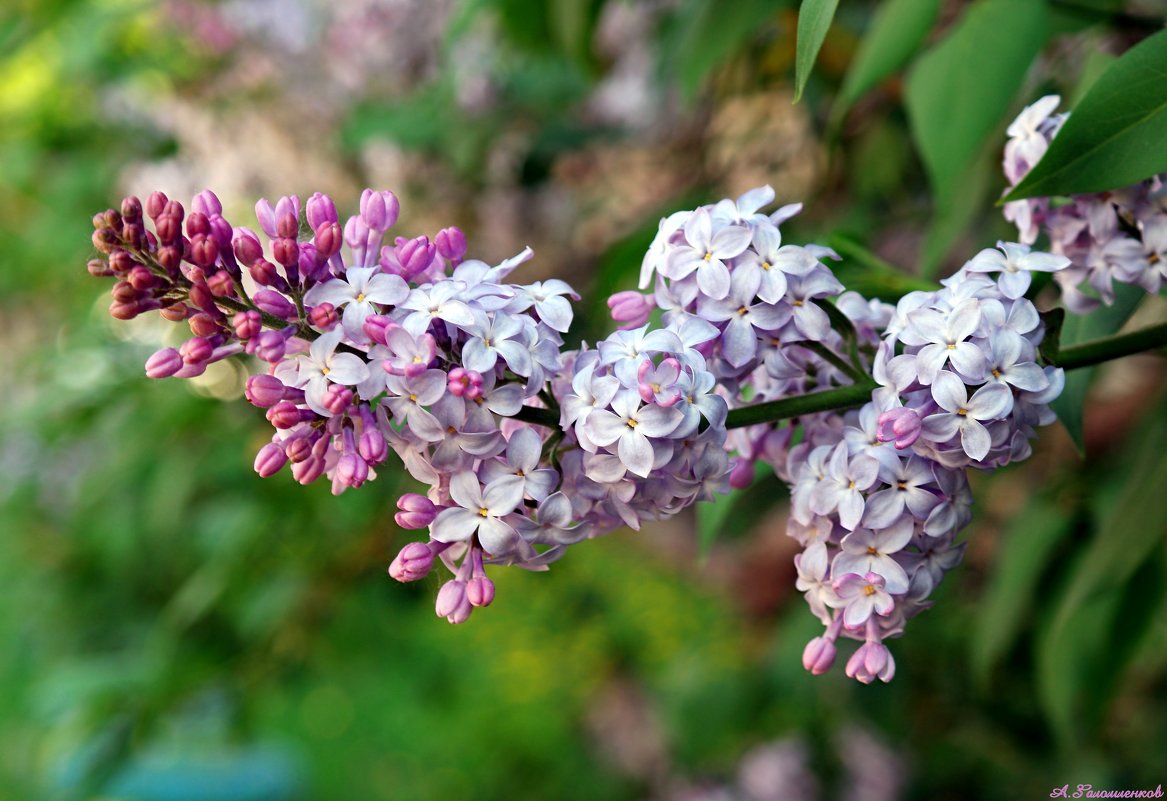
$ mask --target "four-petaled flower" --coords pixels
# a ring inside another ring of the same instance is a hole
[[[477,475],[469,470],[455,474],[450,481],[450,498],[458,505],[441,510],[430,526],[431,537],[438,542],[451,543],[466,541],[476,534],[480,545],[488,553],[504,553],[517,536],[515,528],[501,518],[513,512],[522,500],[522,488],[512,482],[497,482],[487,485],[484,490]]]
[[[928,416],[923,421],[922,436],[926,439],[937,442],[945,442],[951,439],[959,432],[962,450],[972,459],[979,461],[986,456],[991,447],[991,437],[983,422],[1001,419],[1013,408],[1013,397],[1007,386],[1001,383],[988,383],[981,387],[969,398],[964,383],[954,374],[948,371],[940,371],[933,382],[931,392],[933,399],[945,412]]]
[[[603,448],[617,442],[617,453],[621,463],[631,472],[640,477],[647,477],[652,469],[654,461],[654,449],[650,438],[666,437],[677,427],[683,416],[677,409],[651,405],[641,406],[640,398],[632,392],[619,392],[611,401],[611,411],[604,409],[592,410],[584,425],[592,442]]]

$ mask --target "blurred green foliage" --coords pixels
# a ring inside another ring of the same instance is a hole
[[[433,619],[437,580],[399,587],[382,570],[407,537],[393,527],[391,499],[407,479],[392,470],[344,497],[252,474],[250,458],[267,434],[257,410],[140,378],[148,346],[115,337],[84,271],[92,213],[115,203],[124,168],[175,154],[183,144],[132,109],[166,96],[198,98],[233,62],[167,19],[168,6],[117,0],[24,1],[0,10],[0,310],[10,393],[0,452],[0,798],[208,798],[158,765],[227,766],[289,798],[609,799],[646,797],[686,780],[729,777],[752,744],[794,735],[808,741],[828,798],[846,785],[839,736],[857,724],[870,729],[906,763],[905,799],[1043,797],[1063,783],[1135,788],[1160,783],[1167,734],[1167,647],[1162,374],[1126,416],[1087,444],[1087,462],[1073,462],[1054,431],[1032,463],[977,482],[980,522],[969,530],[970,556],[894,650],[900,670],[892,686],[860,687],[839,674],[814,679],[800,667],[801,647],[820,628],[788,586],[762,611],[745,612],[749,583],[717,579],[718,559],[751,568],[750,540],[782,497],[769,479],[700,513],[704,527],[727,531],[700,569],[692,542],[672,550],[625,532],[577,548],[546,575],[498,571],[498,602],[462,627]],[[981,0],[955,21],[928,3],[842,4],[806,85],[810,124],[831,134],[828,164],[806,216],[790,226],[791,238],[830,234],[847,286],[890,299],[920,286],[919,272],[950,265],[945,254],[991,244],[1005,228],[988,204],[1004,185],[996,167],[1003,123],[1042,89],[1070,90],[1097,77],[1100,58],[1077,59],[1046,47],[1054,34],[1129,36],[1104,2],[1068,16],[1063,4],[1026,3],[1029,25],[1017,24],[1017,4]],[[598,143],[635,141],[644,134],[592,118],[582,106],[613,65],[592,43],[615,0],[537,3],[479,0],[456,6],[432,75],[401,95],[355,94],[336,126],[335,146],[356,186],[367,179],[361,149],[383,140],[444,167],[471,193],[491,189],[490,158],[501,141],[520,140],[513,183],[532,190],[562,181],[561,159]],[[795,58],[793,2],[685,0],[663,9],[648,28],[654,72],[683,126],[696,127],[725,97],[789,87]],[[701,131],[683,152],[688,179],[666,204],[651,204],[583,264],[581,336],[605,333],[604,296],[632,285],[661,213],[709,199],[725,178],[703,160]],[[494,58],[482,67],[495,91],[483,109],[459,105],[452,55],[486,22],[499,31]],[[956,138],[936,122],[957,92],[949,79],[976,83],[978,100]],[[663,755],[651,770],[629,767],[609,753],[656,730]],[[624,729],[604,711],[629,685],[649,708]],[[886,55],[863,50],[868,25],[888,42]],[[792,575],[771,569],[754,582],[792,585]],[[963,61],[987,42],[1009,56]],[[912,17],[901,27],[872,12],[893,8]],[[1091,412],[1081,385],[1071,415]],[[1046,69],[1023,71],[1045,46]],[[830,107],[841,86],[848,111]]]

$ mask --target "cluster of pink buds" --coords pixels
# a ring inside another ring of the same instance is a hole
[[[966,467],[990,468],[1026,457],[1034,427],[1052,420],[1048,404],[1062,388],[1061,372],[1035,363],[1043,327],[1025,294],[1031,270],[1061,271],[1069,261],[1011,244],[981,253],[936,292],[908,294],[895,308],[845,291],[823,259],[838,258],[828,247],[783,244],[778,226],[801,209],[797,204],[764,214],[775,193],[764,186],[740,197],[668,217],[644,261],[640,285],[653,293],[619,292],[608,303],[621,328],[593,348],[564,351],[562,337],[572,323],[571,288],[558,279],[522,285],[505,281],[531,250],[494,266],[470,258],[460,230],[386,242],[400,209],[393,193],[367,190],[343,227],[332,199],[319,194],[256,204],[261,233],[229,225],[214,194],[201,192],[185,219],[182,205],[155,192],[144,206],[134,197],[95,218],[94,242],[105,256],[89,265],[94,275],[115,276],[113,315],[125,318],[153,309],[190,326],[191,339],[149,357],[148,377],[193,377],[226,355],[249,354],[258,368],[246,383],[246,399],[264,410],[275,431],[254,462],[261,477],[288,467],[300,484],[327,477],[335,494],[371,481],[391,450],[426,491],[399,497],[396,521],[404,529],[428,531],[427,541],[406,544],[388,568],[397,581],[418,581],[440,560],[453,575],[437,593],[436,614],[458,624],[495,597],[486,566],[504,564],[543,570],[575,542],[661,518],[750,482],[758,460],[770,464],[794,492],[789,533],[801,543],[798,586],[827,631],[807,646],[804,662],[816,674],[830,668],[839,636],[862,640],[846,671],[860,681],[891,680],[895,663],[882,641],[898,634],[963,552],[954,537],[971,517]],[[727,430],[730,410],[831,389],[879,387],[862,409],[803,414],[794,425],[763,423]],[[647,323],[657,308],[664,313],[659,328]]]
[[[1167,174],[1162,174],[1118,191],[1073,196],[1064,200],[1045,197],[1016,200],[1004,205],[1005,217],[1017,225],[1021,243],[1032,245],[1043,232],[1049,239],[1050,252],[1068,257],[1072,265],[1054,275],[1061,288],[1066,306],[1077,313],[1087,313],[1101,302],[1109,305],[1115,300],[1113,283],[1134,284],[1156,294],[1167,281]],[[1061,99],[1051,94],[1028,106],[1009,127],[1003,167],[1011,188],[1017,185],[1042,158],[1070,114],[1053,114]]]

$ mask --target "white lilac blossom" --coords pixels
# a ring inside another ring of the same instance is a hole
[[[1033,244],[1043,234],[1047,237],[1049,252],[1065,259],[1069,266],[1054,273],[1068,309],[1085,314],[1101,303],[1109,305],[1115,300],[1114,282],[1138,285],[1151,293],[1158,293],[1167,280],[1167,267],[1164,263],[1167,225],[1167,174],[1159,174],[1135,185],[1114,191],[1077,195],[1064,199],[1041,197],[1012,201],[1004,205],[1004,217],[1017,225],[1022,247]],[[1025,109],[1006,131],[1009,137],[1004,150],[1003,169],[1012,190],[1042,158],[1070,114],[1054,114],[1061,98],[1050,94]],[[1029,282],[1027,273],[1019,272],[1002,281],[1002,290],[1014,298]],[[1047,269],[1035,266],[1022,266],[1007,254],[1020,270]]]
[[[310,236],[301,237],[301,203],[295,196],[257,204],[260,234],[228,224],[213,193],[199,193],[189,213],[159,192],[98,216],[94,244],[106,258],[89,266],[94,275],[117,277],[111,314],[123,320],[154,309],[191,327],[192,339],[152,355],[145,366],[150,378],[199,376],[211,363],[241,352],[257,357],[264,372],[249,378],[245,394],[276,429],[254,460],[261,477],[288,469],[300,484],[327,478],[336,494],[372,481],[391,449],[426,492],[402,495],[394,518],[404,530],[428,530],[428,541],[406,544],[388,570],[397,581],[418,581],[440,562],[454,575],[437,592],[436,614],[458,624],[495,598],[488,565],[544,570],[574,544],[626,525],[634,529],[751,482],[761,461],[792,487],[788,534],[800,543],[796,585],[826,629],[806,646],[803,664],[816,675],[831,669],[841,637],[861,641],[844,670],[859,681],[891,680],[896,665],[884,641],[899,636],[964,550],[956,535],[971,519],[970,468],[989,469],[1026,457],[1036,427],[1053,421],[1049,405],[1065,386],[1062,370],[1037,362],[1045,326],[1026,294],[1032,270],[1068,274],[1068,258],[1009,243],[980,253],[934,292],[909,292],[894,306],[846,292],[825,262],[839,258],[827,247],[784,243],[779,227],[801,210],[800,203],[764,213],[775,192],[763,186],[739,197],[666,217],[641,267],[641,292],[618,292],[608,304],[621,328],[592,347],[564,350],[575,294],[565,282],[506,283],[511,271],[533,256],[529,248],[495,266],[467,257],[466,240],[457,229],[384,243],[400,212],[393,193],[367,190],[343,227],[331,198],[314,194],[304,208]],[[727,431],[730,410],[826,390],[866,390],[869,375],[877,388],[862,408],[802,414],[793,425],[761,422]],[[1117,231],[1117,211],[1096,205],[1074,236],[1110,233],[1089,281],[1134,279],[1139,253]],[[1014,172],[1041,157],[1052,127],[1046,102],[1012,127]],[[1167,214],[1139,217],[1147,261],[1157,261],[1167,246]],[[655,308],[663,313],[658,327],[647,323]]]

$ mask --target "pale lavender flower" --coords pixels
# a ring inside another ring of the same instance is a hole
[[[650,405],[641,406],[640,398],[632,393],[620,392],[611,401],[611,411],[600,409],[592,411],[584,425],[591,441],[604,448],[616,442],[621,463],[631,472],[641,477],[647,477],[653,468],[654,452],[650,438],[664,438],[676,429],[683,416],[677,409]]]
[[[346,336],[353,342],[366,343],[370,340],[363,329],[365,318],[377,312],[371,304],[392,305],[400,303],[409,295],[409,288],[403,279],[398,276],[380,272],[379,267],[352,267],[347,270],[343,279],[337,278],[312,287],[304,296],[304,302],[313,306],[327,302],[338,308],[344,306],[342,322]]]
[[[507,551],[517,536],[516,530],[502,519],[513,511],[522,501],[522,488],[512,482],[493,483],[483,488],[474,472],[466,471],[455,474],[450,481],[450,497],[458,506],[443,509],[430,526],[431,536],[436,541],[449,543],[466,541],[476,534],[483,549],[490,554],[500,554]]]
[[[1012,410],[1013,397],[1006,385],[997,383],[986,383],[969,398],[964,383],[954,374],[948,371],[941,371],[936,376],[931,389],[932,398],[945,412],[930,415],[924,419],[922,435],[925,439],[937,442],[947,442],[959,433],[961,447],[968,457],[976,461],[983,459],[991,448],[991,437],[983,422],[1002,419]]]
[[[750,228],[737,225],[725,225],[715,232],[712,218],[707,210],[703,208],[697,210],[689,217],[684,226],[685,243],[677,245],[671,250],[660,270],[663,275],[675,280],[681,280],[695,272],[698,287],[703,294],[714,299],[724,298],[730,292],[730,273],[725,261],[740,255],[749,245],[751,237]]]
[[[904,569],[893,555],[899,553],[911,540],[915,526],[910,518],[905,518],[895,525],[879,531],[861,528],[851,532],[840,541],[841,552],[835,556],[831,566],[832,576],[841,576],[848,573],[865,575],[871,571],[885,578],[887,592],[895,596],[907,592],[910,580]]]
[[[414,435],[428,442],[438,442],[446,435],[445,427],[424,407],[431,406],[446,394],[447,386],[446,374],[442,370],[433,369],[411,376],[389,376],[387,380],[388,396],[382,401],[396,420],[403,421]]]
[[[464,288],[459,282],[448,280],[440,283],[413,289],[407,299],[399,304],[399,309],[410,311],[401,321],[401,325],[415,337],[420,337],[435,319],[463,327],[474,325],[474,317],[469,307],[456,297]]]
[[[924,384],[931,384],[945,364],[951,362],[954,369],[970,381],[983,380],[985,368],[985,355],[978,346],[966,340],[979,328],[981,317],[979,301],[969,298],[945,314],[930,308],[919,309],[908,314],[908,324],[898,336],[903,343],[914,346],[923,346],[915,356],[917,372],[920,382]]]
[[[817,514],[828,514],[838,509],[840,523],[845,529],[852,530],[858,525],[863,514],[865,504],[863,492],[871,487],[877,479],[880,464],[875,458],[862,454],[850,457],[845,443],[840,443],[832,452],[825,476],[815,487],[810,496],[810,509]]]
[[[538,502],[544,501],[556,487],[559,481],[559,472],[550,468],[540,468],[543,442],[533,429],[524,427],[519,429],[512,434],[506,445],[505,461],[493,460],[484,462],[480,469],[480,476],[485,483],[514,482],[521,488],[522,493]]]
[[[731,278],[731,285],[727,296],[721,299],[702,299],[698,307],[698,312],[704,319],[714,322],[728,322],[721,338],[721,353],[732,367],[740,367],[753,360],[757,352],[758,336],[756,329],[767,330],[776,330],[791,318],[792,308],[786,304],[778,305],[756,301],[761,277],[758,271],[735,270]]]
[[[874,572],[869,572],[863,575],[848,572],[835,580],[834,587],[837,597],[836,606],[843,609],[844,626],[850,629],[854,629],[864,625],[873,614],[884,616],[890,614],[895,602],[886,590],[886,582],[883,576]]]
[[[299,356],[296,362],[296,378],[293,386],[304,390],[306,403],[312,410],[325,417],[331,417],[333,413],[325,406],[325,396],[331,383],[354,386],[365,380],[369,373],[367,364],[356,354],[336,352],[343,332],[338,328],[312,341],[308,354]]]
[[[1011,300],[1022,297],[1030,287],[1032,271],[1049,272],[1056,272],[1069,266],[1071,261],[1064,256],[1034,251],[1025,245],[998,241],[998,249],[984,249],[964,265],[963,269],[972,272],[1000,272],[998,283],[1003,295]]]
[[[526,345],[520,340],[524,332],[523,318],[499,313],[488,316],[478,311],[473,325],[467,328],[471,335],[462,348],[462,362],[466,368],[482,373],[493,370],[500,355],[509,367],[516,375],[529,376],[532,368],[531,355]]]

